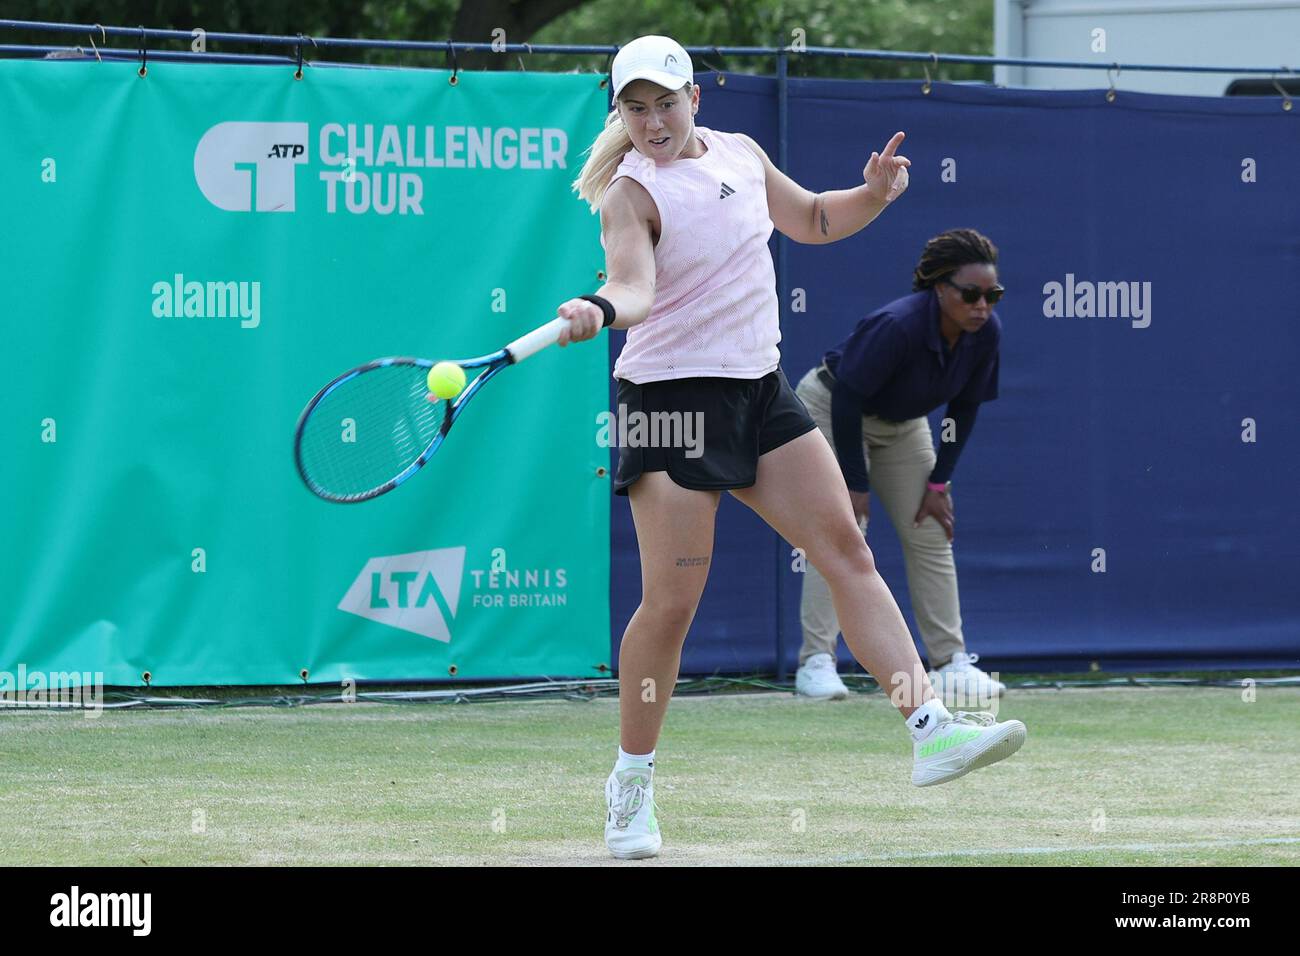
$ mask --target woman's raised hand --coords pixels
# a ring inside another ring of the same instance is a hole
[[[911,161],[904,156],[895,155],[897,149],[906,136],[899,130],[889,141],[881,153],[873,152],[863,171],[869,194],[878,201],[884,204],[890,203],[906,190],[909,182],[907,168]]]

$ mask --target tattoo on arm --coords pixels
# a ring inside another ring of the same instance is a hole
[[[678,557],[675,562],[677,567],[695,567],[704,566],[709,563],[709,555],[696,557]]]
[[[826,213],[824,200],[819,198],[818,203],[820,211],[820,229],[823,236],[829,237],[829,225]]]

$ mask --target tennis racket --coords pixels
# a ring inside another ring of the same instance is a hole
[[[329,502],[352,503],[372,499],[401,485],[427,463],[473,396],[498,372],[555,343],[568,320],[557,317],[491,354],[454,362],[465,370],[482,369],[453,401],[438,399],[427,390],[427,375],[435,360],[407,357],[380,358],[341,374],[318,391],[302,411],[296,427],[294,452],[297,469],[307,489]]]

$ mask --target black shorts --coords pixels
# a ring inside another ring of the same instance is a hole
[[[720,490],[750,487],[756,482],[758,457],[818,427],[779,368],[759,379],[691,378],[637,384],[619,380],[615,413],[619,433],[610,436],[621,448],[614,483],[615,494],[627,496],[629,487],[645,472],[666,471],[677,486],[698,490]]]

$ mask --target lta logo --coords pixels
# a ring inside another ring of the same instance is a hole
[[[467,549],[463,546],[369,559],[339,604],[338,609],[380,623],[444,642],[451,641],[450,626],[457,611]]]
[[[295,122],[222,122],[210,128],[199,141],[194,154],[194,170],[197,183],[204,196],[216,207],[230,211],[295,212],[295,168],[308,162],[307,148],[309,133],[308,124]]]

